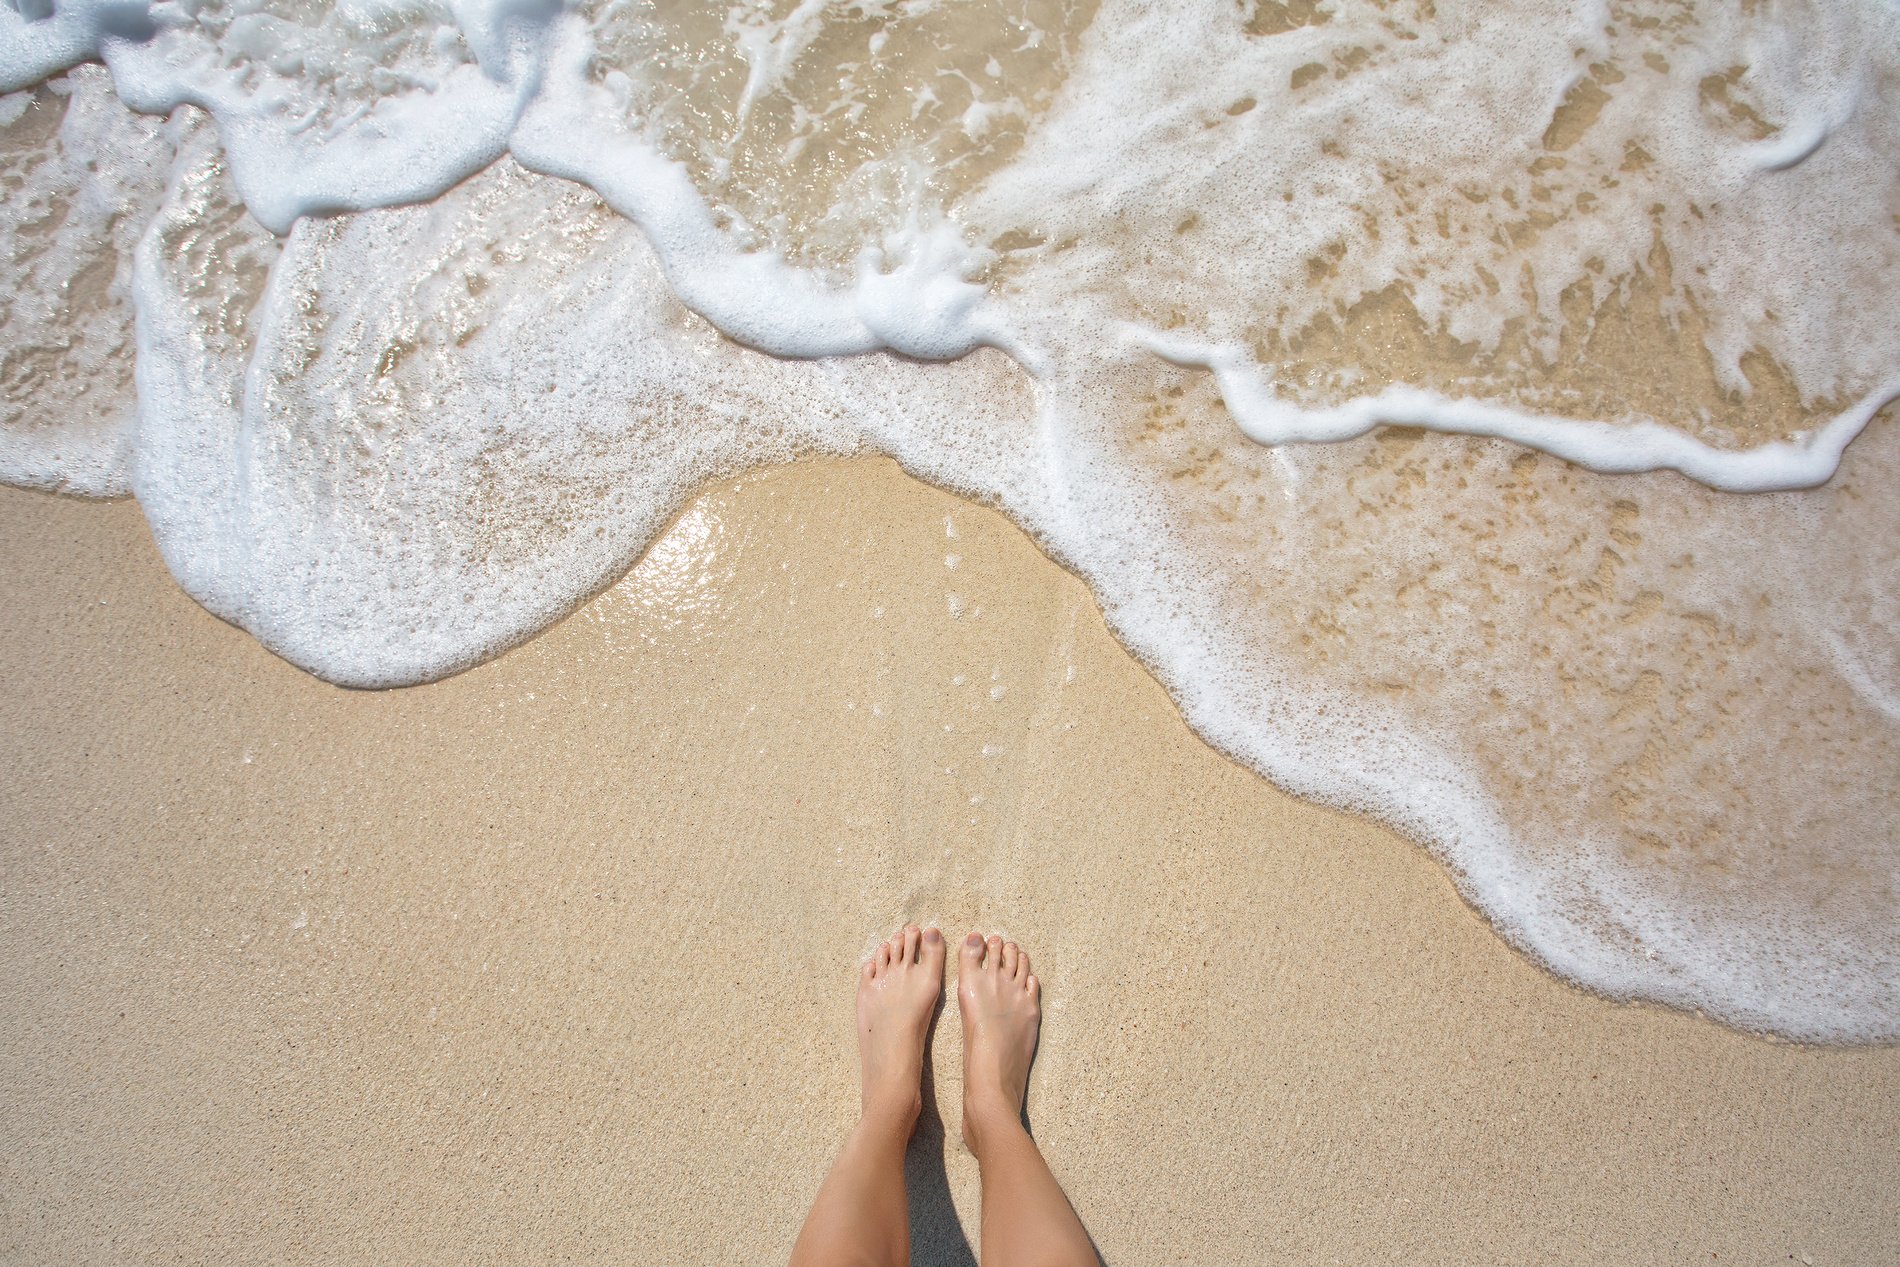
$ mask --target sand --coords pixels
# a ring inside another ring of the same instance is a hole
[[[1900,1049],[1807,1049],[1576,991],[1516,954],[1464,905],[1437,862],[1379,826],[1289,798],[1196,740],[1152,679],[1113,641],[1086,591],[1001,518],[868,460],[797,465],[712,488],[630,576],[548,634],[484,667],[431,687],[353,694],[308,678],[194,605],[164,573],[136,508],[0,490],[5,690],[0,735],[0,1258],[9,1263],[592,1261],[731,1264],[780,1261],[855,1106],[851,992],[859,953],[906,918],[1007,931],[1035,954],[1048,1012],[1031,1094],[1032,1127],[1110,1263],[1881,1263],[1900,1241]],[[932,1103],[909,1163],[920,1263],[970,1263],[977,1173],[956,1139],[959,1043],[952,1009],[936,1031]]]

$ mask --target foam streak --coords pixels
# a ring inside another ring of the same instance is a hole
[[[1131,328],[1127,338],[1173,364],[1205,369],[1214,374],[1224,401],[1242,432],[1262,445],[1345,441],[1363,436],[1382,425],[1410,426],[1441,433],[1503,439],[1606,475],[1672,470],[1722,492],[1754,493],[1799,490],[1821,486],[1834,475],[1847,448],[1880,409],[1900,396],[1900,375],[1896,375],[1818,429],[1797,440],[1767,443],[1747,450],[1720,450],[1680,431],[1646,419],[1615,423],[1532,414],[1470,398],[1455,398],[1401,384],[1327,408],[1306,408],[1273,393],[1267,373],[1245,348],[1187,340]]]

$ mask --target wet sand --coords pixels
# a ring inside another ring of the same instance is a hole
[[[1883,1263],[1900,1235],[1900,1049],[1806,1049],[1575,991],[1514,953],[1467,908],[1431,857],[1376,825],[1288,798],[1196,740],[1149,676],[1113,642],[1086,591],[1000,518],[870,460],[805,464],[715,487],[623,582],[539,640],[447,683],[387,693],[346,693],[296,671],[190,602],[161,567],[137,510],[0,489],[5,692],[0,737],[0,1259],[10,1263],[603,1261],[730,1264],[780,1261],[855,1106],[851,992],[857,955],[906,918],[1007,931],[1035,953],[1048,1013],[1029,1106],[1034,1130],[1110,1263]],[[955,1141],[959,1048],[953,1013],[934,1041],[934,1104],[910,1160],[920,1263],[969,1263],[976,1169]]]

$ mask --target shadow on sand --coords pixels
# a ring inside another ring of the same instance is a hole
[[[914,1267],[978,1267],[976,1255],[961,1225],[950,1192],[946,1165],[947,1131],[936,1097],[933,1071],[927,1053],[922,1076],[922,1112],[904,1159],[911,1234],[911,1262]],[[941,999],[932,1021],[933,1036],[944,1005]],[[1031,1127],[1026,1107],[1023,1116],[1025,1128]],[[1091,1236],[1098,1260],[1107,1266]]]
[[[923,1110],[905,1157],[905,1177],[910,1217],[913,1267],[977,1267],[976,1255],[961,1225],[952,1200],[946,1168],[947,1129],[939,1109],[929,1057],[925,1059],[922,1086]],[[937,1017],[933,1017],[932,1030],[934,1034]]]

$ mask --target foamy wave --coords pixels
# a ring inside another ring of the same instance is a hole
[[[873,448],[1007,511],[1092,584],[1112,622],[1209,739],[1292,790],[1379,815],[1434,848],[1507,937],[1581,984],[1811,1038],[1900,1035],[1891,622],[1900,523],[1885,481],[1899,457],[1873,417],[1900,387],[1900,231],[1892,221],[1900,18],[1880,4],[1744,12],[1634,3],[1064,5],[1023,0],[942,7],[697,11],[520,3],[193,6],[82,2],[0,10],[4,137],[7,399],[0,459],[13,482],[138,496],[171,569],[196,598],[310,671],[349,685],[400,685],[456,672],[544,628],[631,563],[699,482],[769,460]],[[124,363],[136,327],[136,411]]]

